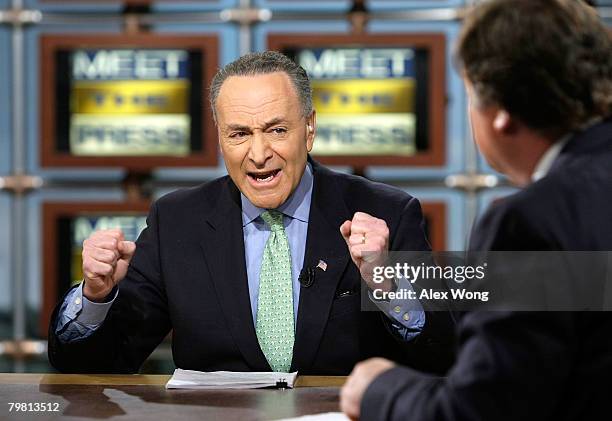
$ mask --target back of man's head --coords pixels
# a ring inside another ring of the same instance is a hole
[[[534,130],[555,135],[576,129],[595,117],[609,117],[612,113],[612,36],[594,10],[579,0],[493,0],[480,5],[467,17],[458,42],[456,59],[459,68],[474,88],[477,99],[481,105],[496,104]]]

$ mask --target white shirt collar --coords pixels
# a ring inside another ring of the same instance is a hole
[[[561,152],[563,148],[576,133],[571,132],[561,138],[547,149],[536,165],[531,177],[532,182],[535,182],[545,177],[550,170],[555,160]],[[580,128],[581,132],[602,121],[602,117],[595,117],[587,122],[587,123]]]
[[[284,203],[276,209],[284,214],[284,215],[307,223],[309,219],[310,206],[313,188],[313,171],[309,162],[307,162],[300,182],[294,191]],[[243,227],[257,219],[266,209],[260,208],[253,205],[241,192],[242,215]]]
[[[568,134],[563,137],[559,140],[550,146],[541,157],[536,165],[531,177],[532,182],[535,182],[545,177],[551,168],[555,160],[558,156],[565,145],[568,142],[572,136],[572,134]]]

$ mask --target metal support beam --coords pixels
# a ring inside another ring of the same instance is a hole
[[[37,176],[21,175],[14,175],[8,176],[0,177],[0,190],[6,190],[18,194],[22,194],[30,190],[38,189],[43,186],[43,182],[42,178]]]
[[[12,8],[14,9],[0,11],[0,23],[15,25],[23,25],[40,23],[42,19],[42,13],[37,10],[26,10],[18,8]]]
[[[457,174],[455,175],[450,175],[446,177],[445,182],[446,186],[450,188],[459,189],[468,192],[477,192],[482,189],[495,187],[499,185],[499,180],[497,176],[489,174]]]
[[[22,360],[43,355],[47,353],[47,342],[40,340],[15,340],[11,341],[0,341],[0,356],[7,356],[16,360]]]
[[[21,0],[13,0],[12,17],[17,20],[13,22],[12,39],[12,107],[13,151],[12,170],[13,178],[8,179],[17,187],[27,183],[24,178],[25,174],[25,111],[24,100],[25,96],[24,72],[24,37],[22,19],[26,16],[22,9],[23,5]],[[11,229],[11,242],[13,249],[12,299],[13,307],[13,339],[20,342],[26,338],[26,297],[25,290],[26,278],[25,273],[26,263],[25,259],[26,253],[25,235],[26,231],[24,198],[22,192],[17,189],[14,196]],[[22,361],[15,361],[14,372],[23,372],[25,367]]]

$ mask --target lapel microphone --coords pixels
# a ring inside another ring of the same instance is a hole
[[[301,269],[301,271],[298,278],[299,283],[305,288],[309,287],[314,283],[315,279],[315,272],[314,268],[310,267],[306,267]]]

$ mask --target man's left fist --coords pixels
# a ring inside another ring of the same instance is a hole
[[[351,221],[346,221],[340,226],[340,231],[347,244],[352,259],[359,270],[363,279],[364,279],[370,288],[380,288],[387,289],[385,285],[375,284],[372,280],[374,267],[384,265],[387,259],[389,244],[389,230],[385,221],[362,212],[356,212]]]

